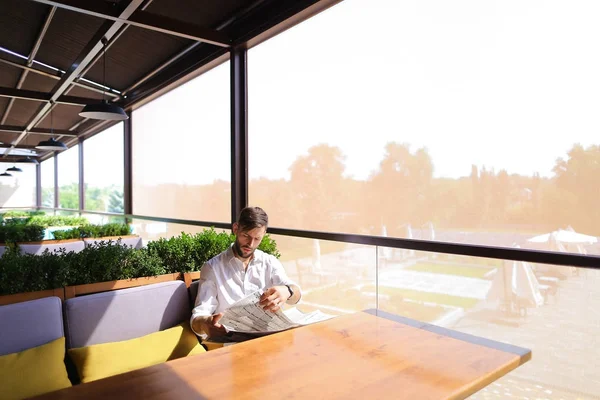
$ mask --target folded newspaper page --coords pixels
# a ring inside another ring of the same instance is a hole
[[[259,303],[263,291],[259,290],[240,300],[224,311],[224,315],[219,321],[229,332],[252,333],[273,333],[325,320],[335,316],[325,314],[317,310],[311,313],[305,314],[294,308],[283,312],[281,309],[275,312],[263,310]]]

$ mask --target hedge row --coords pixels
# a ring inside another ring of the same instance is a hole
[[[194,235],[183,233],[177,237],[150,242],[147,248],[135,249],[122,244],[118,241],[102,241],[88,245],[81,252],[51,251],[47,250],[41,255],[22,254],[16,245],[10,245],[0,259],[0,295],[52,289],[66,286],[159,275],[169,273],[199,271],[206,261],[228,248],[234,240],[234,236],[224,232],[218,233],[212,228]],[[275,242],[267,234],[258,248],[279,258],[279,255]]]

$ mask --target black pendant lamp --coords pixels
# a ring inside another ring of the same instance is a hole
[[[9,168],[5,171],[8,172],[23,172],[23,170],[15,166]]]
[[[0,173],[0,177],[12,177],[12,175],[6,172],[5,172],[1,174]]]
[[[67,146],[63,143],[59,141],[52,137],[48,140],[40,141],[36,148],[37,149],[51,151],[59,151],[66,150]],[[51,120],[51,135],[53,132],[53,113],[51,108],[50,112]]]
[[[39,164],[39,161],[36,159],[29,156],[28,156],[19,159],[15,162],[20,163],[26,163]]]
[[[111,104],[105,99],[106,77],[106,50],[107,40],[104,36],[102,39],[103,47],[103,100],[99,103],[86,105],[79,114],[79,116],[86,118],[102,120],[116,120],[120,121],[128,119],[128,117],[124,110],[119,105]]]

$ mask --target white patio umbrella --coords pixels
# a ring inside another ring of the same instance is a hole
[[[528,263],[520,261],[512,261],[506,260],[496,273],[486,297],[489,301],[496,301],[505,302],[512,305],[513,300],[519,300],[528,306],[537,307],[543,305],[544,300],[539,288],[539,283],[533,272],[531,267]],[[518,248],[520,246],[513,246]]]
[[[434,227],[432,222],[428,222],[427,225],[427,229],[428,235],[427,239],[432,241],[435,240],[435,232]]]
[[[570,227],[565,230],[561,229],[545,234],[536,236],[529,239],[526,241],[533,243],[549,243],[553,240],[564,243],[573,244],[593,244],[598,242],[597,237],[583,234],[576,232]]]
[[[379,258],[383,260],[391,260],[392,258],[392,254],[393,248],[384,247],[383,248],[379,248]],[[384,237],[388,237],[386,225],[382,224],[381,232],[381,236]]]
[[[312,254],[312,271],[315,272],[319,272],[322,270],[321,261],[321,255],[320,244],[318,239],[313,239]]]

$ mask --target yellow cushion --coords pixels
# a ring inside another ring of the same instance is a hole
[[[0,356],[0,399],[6,400],[11,399],[22,399],[65,388],[71,386],[64,363],[65,351],[65,338],[61,337],[47,344],[16,353]]]
[[[124,341],[100,344],[79,348],[69,349],[68,353],[76,367],[82,382],[88,382],[161,363],[178,358],[205,352],[204,348],[200,345],[196,336],[189,327],[188,323],[183,323],[175,327],[141,337]]]

